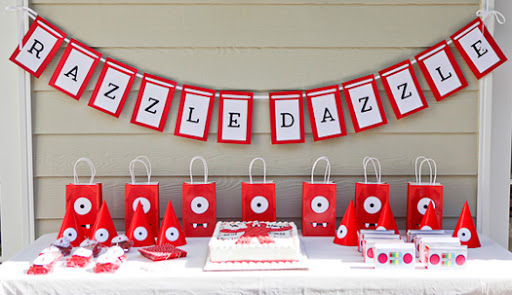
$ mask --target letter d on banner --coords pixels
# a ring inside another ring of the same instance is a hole
[[[272,144],[303,143],[305,142],[304,135],[304,119],[303,110],[302,91],[293,91],[289,92],[283,92],[269,93],[269,100],[271,123]]]

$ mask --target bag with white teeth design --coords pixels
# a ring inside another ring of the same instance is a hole
[[[190,167],[190,182],[184,182],[182,186],[182,216],[183,229],[186,237],[211,237],[214,231],[216,223],[216,186],[215,182],[208,182],[208,169],[206,161],[203,157],[199,156],[191,158]],[[192,167],[195,160],[200,160],[203,162],[204,172],[204,182],[194,182],[192,172]]]
[[[331,166],[327,157],[324,156],[317,159],[313,165],[311,175],[311,182],[303,182],[302,205],[302,236],[334,236],[336,231],[336,184],[330,180]],[[314,171],[318,162],[322,160],[326,162],[326,168],[323,182],[314,182]]]
[[[139,156],[130,162],[129,166],[129,170],[131,178],[131,183],[125,183],[125,227],[127,230],[130,226],[133,215],[137,207],[137,205],[140,201],[147,219],[152,229],[153,235],[157,235],[159,231],[160,216],[159,215],[159,182],[151,182],[151,177],[152,169],[150,161],[146,156]],[[143,182],[137,183],[135,176],[135,165],[137,162],[142,163],[146,170],[147,178],[147,182]]]
[[[250,183],[242,182],[242,217],[243,221],[269,221],[273,222],[276,221],[276,207],[275,184],[272,180],[267,182],[266,177],[266,161],[262,158],[255,158],[250,162],[249,169],[249,175]],[[253,182],[252,173],[252,168],[255,161],[260,160],[263,164],[263,182]]]
[[[415,172],[416,182],[409,182],[407,192],[407,214],[406,221],[407,229],[418,229],[422,219],[430,202],[432,202],[435,210],[435,214],[438,220],[440,226],[442,229],[443,205],[443,185],[439,183],[436,183],[437,175],[437,166],[434,160],[420,155],[415,161]],[[422,167],[424,163],[428,164],[430,175],[429,182],[422,182]],[[421,159],[420,166],[417,165]]]
[[[379,159],[372,157],[365,157],[363,160],[364,182],[356,182],[355,191],[355,206],[357,215],[362,224],[362,229],[375,229],[381,213],[382,209],[389,199],[389,184],[381,181],[381,165]],[[376,182],[368,182],[367,167],[370,162],[372,163],[376,177]]]
[[[94,182],[96,170],[91,160],[87,158],[80,158],[75,162],[73,170],[74,174],[74,183],[66,184],[66,208],[72,207],[76,215],[77,221],[81,227],[85,237],[90,235],[91,228],[95,221],[97,214],[102,203],[102,184]],[[91,175],[89,183],[80,183],[76,168],[78,163],[85,162],[90,166]]]

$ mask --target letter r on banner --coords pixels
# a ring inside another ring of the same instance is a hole
[[[374,75],[369,75],[364,77],[344,83],[342,85],[352,121],[356,133],[379,126],[387,124],[387,121],[382,104],[375,80]]]
[[[143,77],[137,99],[134,112],[131,119],[131,123],[139,125],[162,132],[165,126],[168,114],[177,83],[173,81],[154,76],[146,73]]]
[[[53,57],[57,52],[65,38],[66,34],[45,20],[38,16],[33,23],[23,39],[23,45],[21,51],[17,45],[16,49],[10,58],[10,60],[36,77],[39,78]]]
[[[338,85],[330,86],[306,91],[306,95],[309,114],[314,141],[322,140],[346,135],[347,134],[342,110],[340,92]]]
[[[216,91],[208,89],[186,85],[184,85],[182,90],[180,106],[174,135],[205,141],[207,141],[208,134]]]
[[[253,93],[247,92],[240,92],[220,91],[219,108],[218,135],[218,142],[224,143],[247,144],[251,144],[252,119],[253,97]]]
[[[271,123],[271,128],[272,144],[302,143],[305,142],[304,133],[304,119],[303,110],[302,91],[291,91],[289,92],[283,92],[269,93],[269,100]]]
[[[454,44],[478,80],[506,61],[507,59],[493,38],[484,25],[480,18],[477,18],[450,37],[452,38]]]

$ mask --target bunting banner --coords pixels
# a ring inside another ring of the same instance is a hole
[[[110,58],[102,59],[102,54],[74,39],[66,39],[67,35],[28,7],[16,7],[25,10],[34,21],[12,54],[10,60],[37,78],[41,76],[65,40],[68,44],[48,84],[79,101],[99,62],[105,62],[88,105],[109,115],[119,118],[136,77],[142,80],[130,123],[163,132],[175,91],[182,90],[174,135],[207,142],[215,99],[219,98],[217,142],[233,144],[251,144],[254,99],[269,99],[271,142],[277,144],[305,143],[303,97],[305,93],[313,140],[318,141],[341,137],[347,134],[340,94],[342,89],[354,129],[356,133],[388,124],[376,80],[381,80],[397,120],[429,108],[413,66],[416,62],[438,102],[465,88],[468,84],[449,46],[452,42],[477,79],[482,78],[508,60],[483,23],[482,18],[478,17],[444,40],[412,58],[379,71],[379,77],[372,74],[337,85],[301,91],[270,92],[266,95],[255,95],[250,91],[220,91],[188,85],[179,86],[176,82],[146,73],[142,75],[135,68]],[[494,14],[500,24],[504,21],[500,13],[496,11],[478,11],[477,16]]]

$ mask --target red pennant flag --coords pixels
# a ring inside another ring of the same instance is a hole
[[[134,242],[134,247],[143,247],[153,245],[155,244],[154,236],[150,226],[149,222],[148,222],[141,203],[139,202],[136,209],[134,214],[129,228],[127,233],[127,237]]]
[[[476,248],[481,247],[481,243],[480,243],[478,235],[470,210],[466,201],[464,205],[456,226],[453,233],[453,237],[458,237],[460,240],[462,245],[466,245],[470,248]]]
[[[272,144],[305,143],[304,130],[304,117],[303,108],[302,91],[291,91],[289,92],[281,92],[269,93],[269,100],[271,124],[271,132]]]
[[[346,128],[341,103],[340,91],[338,85],[335,85],[326,87],[309,90],[305,92],[306,94],[308,108],[314,141],[323,140],[347,135]]]
[[[359,241],[358,237],[357,232],[361,227],[361,223],[358,218],[355,212],[355,208],[352,199],[350,202],[341,222],[337,230],[336,235],[334,239],[334,243],[341,245],[348,246],[358,246]]]
[[[441,41],[441,42],[421,53],[415,57],[419,66],[429,85],[433,93],[436,100],[439,101],[453,94],[466,87],[468,84],[461,71],[446,41]]]
[[[21,51],[18,45],[10,58],[10,60],[18,65],[37,78],[39,78],[45,69],[59,49],[66,36],[66,34],[59,29],[40,17],[38,15],[23,38]]]
[[[75,215],[74,208],[70,206],[68,206],[57,238],[66,237],[70,242],[73,247],[78,247],[83,240],[84,240],[85,236],[81,228],[78,223]]]
[[[104,246],[110,247],[112,238],[117,237],[117,233],[112,219],[106,203],[104,200],[103,203],[99,211],[95,222],[93,226],[91,231],[91,235],[89,239],[98,241]]]
[[[186,85],[184,85],[182,90],[181,99],[175,131],[174,135],[205,141],[207,140],[216,91],[209,89]]]
[[[79,100],[87,85],[101,57],[101,53],[98,52],[73,39],[71,39],[63,54],[63,55],[49,83],[49,85],[72,97],[77,100]]]
[[[431,201],[428,206],[424,216],[423,217],[419,227],[422,230],[440,230],[442,226],[440,226],[435,212],[434,203],[435,202]]]
[[[392,212],[389,202],[386,202],[383,207],[382,212],[377,224],[377,229],[380,230],[380,229],[385,230],[394,230],[396,234],[399,234],[395,219]]]
[[[384,111],[376,83],[374,75],[369,75],[342,84],[344,93],[354,127],[356,133],[362,131],[387,124],[387,120]]]
[[[224,143],[243,144],[251,144],[252,123],[253,101],[253,93],[247,92],[220,91],[219,108],[218,135],[218,142]]]
[[[186,245],[186,239],[171,202],[169,199],[167,208],[165,213],[157,240],[156,245],[171,244],[175,246],[179,246]]]

